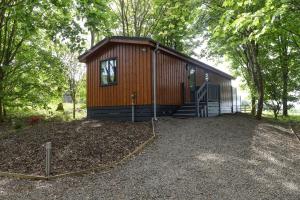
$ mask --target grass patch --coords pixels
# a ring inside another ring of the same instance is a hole
[[[277,119],[275,119],[273,114],[270,112],[264,112],[263,115],[263,117],[269,120],[276,121],[274,122],[287,123],[300,123],[300,113],[290,113],[289,116],[285,116],[279,115]]]
[[[8,119],[13,119],[17,120],[20,119],[24,119],[33,116],[43,116],[46,120],[49,119],[55,119],[65,121],[69,121],[73,120],[73,116],[72,111],[73,113],[73,107],[72,103],[63,103],[64,111],[56,111],[57,105],[58,104],[52,104],[48,105],[50,109],[31,109],[13,110],[9,111],[8,115]],[[85,104],[76,104],[76,120],[78,120],[82,119],[86,117],[86,108]]]
[[[63,103],[64,111],[56,111],[57,105],[58,104],[53,103],[48,105],[50,109],[29,109],[31,108],[19,109],[9,110],[7,114],[7,116],[4,122],[0,123],[0,136],[2,135],[3,136],[5,131],[19,131],[31,125],[32,125],[32,117],[37,116],[41,119],[36,123],[40,123],[42,121],[61,121],[66,122],[73,121],[73,107],[72,103]],[[85,118],[86,118],[86,108],[85,104],[76,104],[76,119],[74,120],[81,120]]]

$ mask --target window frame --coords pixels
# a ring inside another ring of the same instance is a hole
[[[99,82],[100,87],[106,87],[116,85],[118,84],[118,61],[117,57],[112,57],[104,59],[103,59],[99,61],[99,81],[100,83]],[[109,61],[111,60],[115,60],[116,62],[115,78],[115,81],[113,83],[103,84],[102,81],[102,63],[105,62]]]

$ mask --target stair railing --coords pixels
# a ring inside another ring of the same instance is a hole
[[[197,116],[200,117],[200,103],[201,101],[205,96],[207,92],[207,82],[206,82],[204,83],[203,83],[201,87],[196,91],[196,100],[197,112]],[[201,115],[203,115],[202,112]]]

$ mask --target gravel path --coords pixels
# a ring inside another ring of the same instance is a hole
[[[250,118],[239,116],[227,116],[205,119],[183,119],[163,118],[158,122],[159,136],[155,142],[146,148],[143,153],[125,164],[105,173],[91,174],[80,177],[70,177],[47,182],[39,181],[29,181],[0,178],[0,199],[223,199],[300,199],[300,143],[289,129],[263,121],[259,122]]]

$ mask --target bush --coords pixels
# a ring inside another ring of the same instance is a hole
[[[20,120],[15,120],[17,121],[13,120],[12,123],[13,128],[17,130],[22,128],[24,125],[24,123]]]
[[[57,107],[56,111],[64,111],[63,103],[59,103]]]
[[[85,110],[87,108],[85,103],[80,105],[80,109]]]

